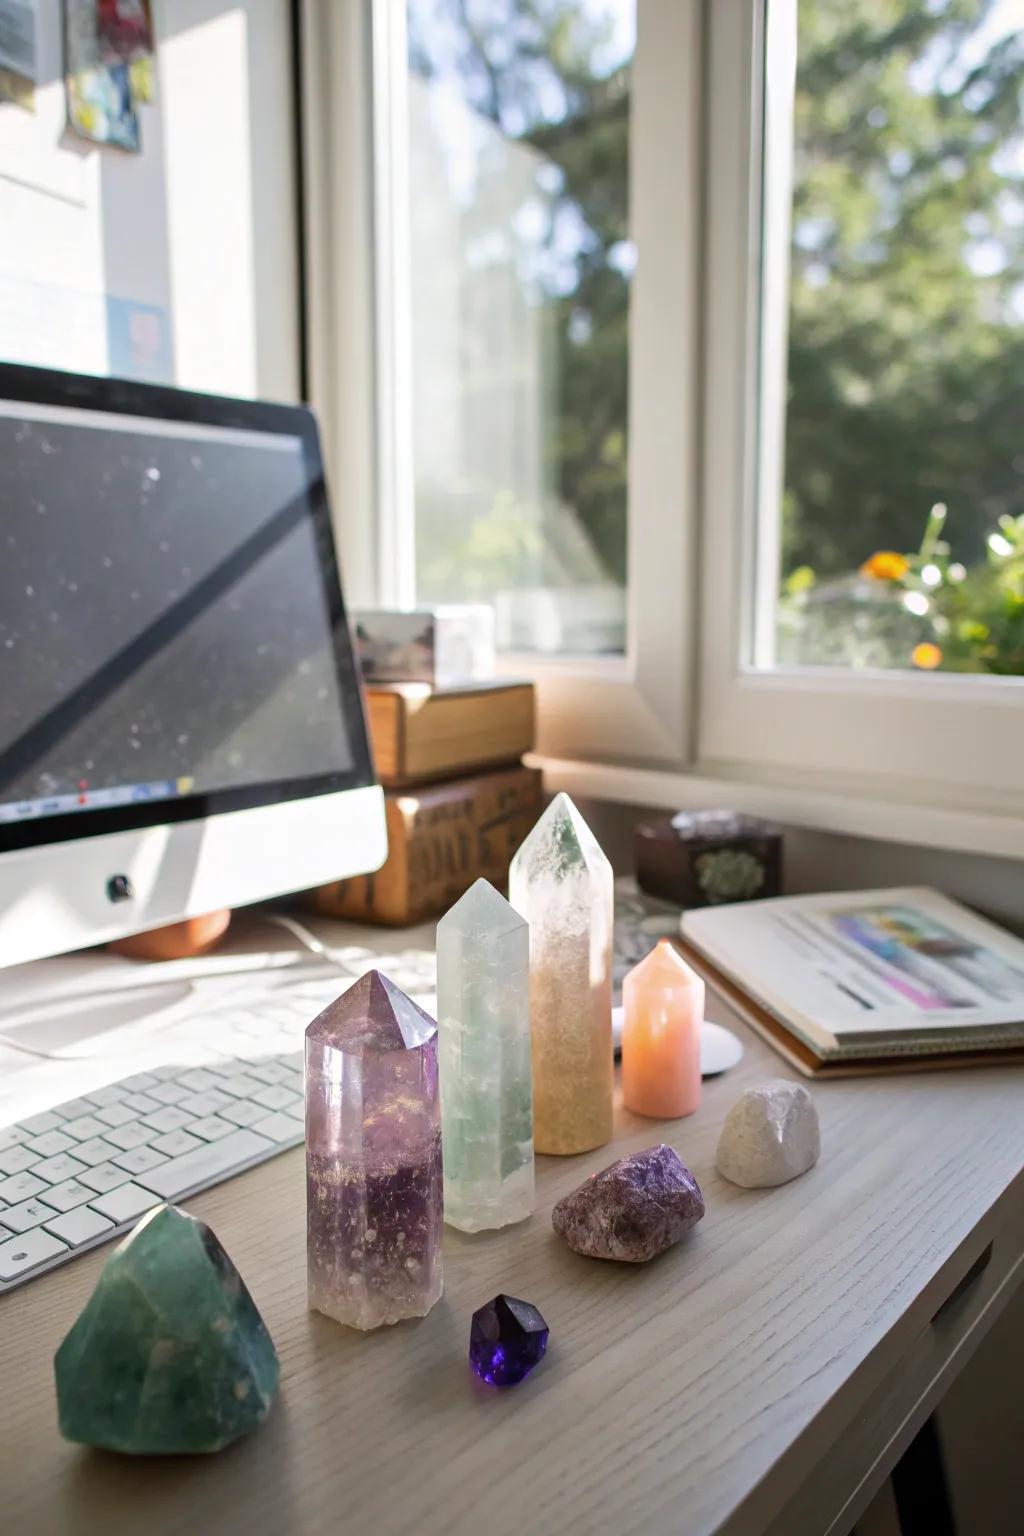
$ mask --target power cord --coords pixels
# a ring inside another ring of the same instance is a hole
[[[325,945],[303,924],[284,913],[263,913],[267,921],[290,932],[306,950],[335,967],[339,972],[347,976],[352,974],[338,955]],[[44,1061],[73,1062],[99,1062],[141,1053],[126,1052],[122,1049],[108,1054],[85,1054],[70,1052],[44,1050],[0,1032],[0,1045],[20,1054]],[[212,977],[220,977],[238,974],[260,974],[266,969],[279,969],[284,967],[253,968],[250,964],[241,964],[236,972],[221,966],[184,977],[174,977],[189,986],[189,991],[194,994],[199,983]],[[157,970],[156,974],[147,966],[146,979],[140,983],[140,989],[151,989],[166,984]],[[150,962],[150,966],[176,966],[178,961]]]

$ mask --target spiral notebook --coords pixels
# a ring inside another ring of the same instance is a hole
[[[1024,1060],[1024,942],[933,889],[912,887],[773,899],[692,910],[681,921],[682,944],[746,1020],[802,1072],[812,1076]]]

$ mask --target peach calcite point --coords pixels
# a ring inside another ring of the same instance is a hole
[[[637,1113],[656,1118],[675,1118],[693,1113],[699,1107],[701,1087],[700,1038],[704,1007],[705,984],[669,940],[662,940],[623,980],[622,1086],[624,1106]]]

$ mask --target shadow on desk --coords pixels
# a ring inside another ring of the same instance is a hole
[[[290,1515],[295,1503],[289,1473],[296,1462],[290,1442],[295,1430],[284,1393],[274,1403],[269,1417],[256,1433],[211,1456],[132,1457],[93,1449],[75,1451],[67,1475],[69,1498],[61,1510],[67,1522],[60,1530],[47,1531],[44,1536],[102,1536],[112,1530],[143,1533],[152,1528],[157,1511],[170,1502],[188,1511],[188,1522],[172,1528],[183,1536],[204,1536],[211,1531],[243,1534],[245,1523],[230,1490],[238,1485],[223,1477],[224,1466],[230,1464],[233,1477],[244,1483],[260,1462],[271,1456],[278,1471],[273,1490],[273,1527],[283,1533],[301,1531],[301,1523]]]

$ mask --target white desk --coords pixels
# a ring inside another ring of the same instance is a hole
[[[720,1002],[711,1010],[745,1039],[744,1063],[706,1086],[702,1109],[688,1120],[656,1124],[618,1110],[614,1145],[573,1160],[539,1159],[538,1211],[520,1227],[476,1238],[445,1232],[446,1295],[427,1319],[360,1336],[305,1310],[303,1157],[297,1151],[185,1203],[215,1228],[249,1285],[279,1346],[282,1394],[266,1424],[246,1442],[213,1459],[135,1462],[66,1445],[56,1431],[51,1356],[91,1290],[106,1253],[100,1249],[0,1301],[0,1508],[3,1530],[33,1535],[272,1536],[338,1531],[347,1536],[626,1536],[630,1533],[842,1536],[1024,1276],[1024,1067],[846,1081],[815,1087],[825,1147],[819,1167],[779,1191],[744,1192],[714,1173],[714,1150],[723,1115],[744,1085],[787,1070]],[[695,1233],[650,1266],[635,1268],[580,1259],[552,1234],[552,1202],[613,1158],[662,1139],[675,1146],[702,1183],[709,1211]],[[552,1327],[549,1357],[523,1386],[499,1393],[476,1382],[466,1363],[470,1313],[501,1289],[536,1303]],[[396,949],[396,935],[338,928],[337,939]],[[991,1243],[988,1265],[953,1304],[942,1306]],[[426,928],[405,936],[410,944],[430,943]]]

